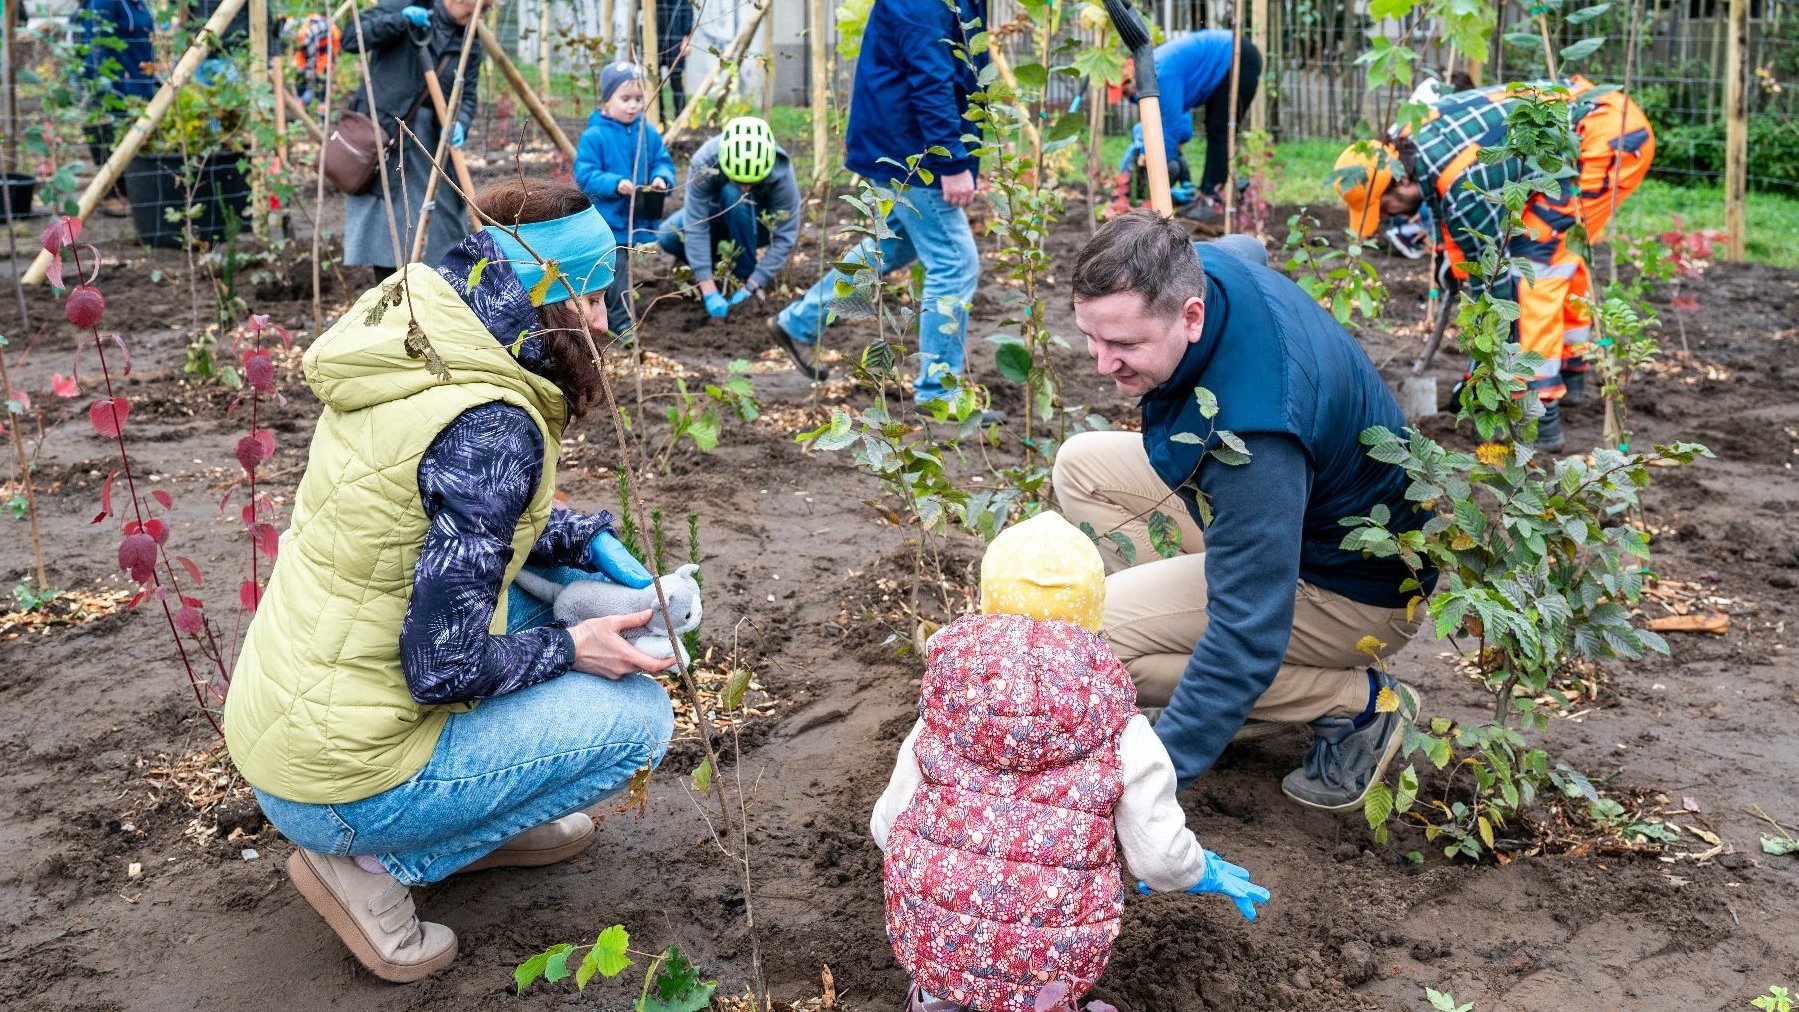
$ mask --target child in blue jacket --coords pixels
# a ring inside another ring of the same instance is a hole
[[[605,67],[600,74],[600,102],[580,137],[574,167],[574,179],[626,247],[654,241],[660,220],[631,215],[637,189],[670,190],[675,180],[675,165],[658,131],[641,117],[646,103],[642,67],[621,60]],[[622,337],[629,335],[634,314],[629,313],[625,304],[630,288],[628,256],[620,256],[606,304],[614,331]]]

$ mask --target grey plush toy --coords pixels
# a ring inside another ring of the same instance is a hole
[[[515,577],[515,584],[525,592],[552,605],[553,614],[559,621],[571,626],[585,619],[627,614],[658,609],[656,587],[633,589],[605,580],[577,579],[564,586],[522,570]],[[656,578],[665,593],[677,640],[680,635],[698,628],[703,613],[697,578],[698,564],[686,564],[673,572]],[[668,616],[658,611],[646,626],[622,631],[623,637],[637,649],[652,657],[665,658],[671,656]],[[685,664],[689,659],[684,648],[680,648],[680,660]]]

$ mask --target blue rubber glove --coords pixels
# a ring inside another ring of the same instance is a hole
[[[1223,859],[1214,853],[1201,850],[1205,857],[1205,869],[1200,880],[1186,891],[1193,894],[1220,893],[1231,899],[1241,914],[1249,921],[1256,921],[1258,912],[1255,904],[1268,902],[1270,891],[1253,883],[1245,869]],[[1140,893],[1147,895],[1153,891],[1141,880],[1137,885]]]
[[[416,6],[406,6],[401,13],[416,27],[426,27],[430,22],[430,10],[424,7]]]
[[[648,588],[652,582],[652,576],[644,566],[615,535],[608,531],[602,531],[589,542],[586,554],[586,562],[594,569],[613,582],[635,589]]]
[[[450,139],[450,143],[452,147],[459,148],[463,145],[466,139],[466,131],[464,125],[460,122],[453,123]]]
[[[1180,183],[1171,188],[1171,198],[1174,204],[1185,204],[1192,203],[1198,195],[1196,187],[1190,183]]]
[[[713,292],[704,296],[704,306],[709,316],[715,319],[724,319],[728,314],[730,304],[721,293]]]
[[[740,288],[733,294],[728,303],[729,307],[735,307],[748,299],[754,294],[753,290],[746,286]]]

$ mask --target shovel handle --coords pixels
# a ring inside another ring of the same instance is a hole
[[[1173,214],[1166,150],[1163,135],[1152,36],[1140,13],[1129,0],[1106,0],[1105,7],[1122,42],[1131,51],[1138,102],[1139,119],[1142,125],[1144,151],[1151,206],[1166,218]]]

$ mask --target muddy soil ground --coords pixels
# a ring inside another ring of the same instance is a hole
[[[1600,697],[1543,736],[1557,759],[1699,808],[1680,820],[1717,832],[1727,848],[1704,864],[1628,854],[1522,858],[1502,867],[1404,862],[1415,836],[1376,846],[1361,819],[1300,810],[1277,787],[1305,746],[1298,733],[1234,750],[1183,800],[1203,843],[1252,869],[1274,898],[1253,926],[1216,898],[1130,896],[1122,936],[1097,994],[1128,1011],[1424,1007],[1425,984],[1487,1009],[1734,1009],[1799,968],[1799,864],[1759,853],[1753,804],[1797,823],[1799,666],[1786,624],[1799,615],[1798,384],[1799,274],[1719,264],[1694,289],[1703,309],[1684,318],[1693,360],[1642,381],[1631,402],[1639,442],[1699,439],[1720,459],[1658,474],[1647,500],[1660,573],[1725,599],[1734,621],[1726,636],[1671,636],[1673,657],[1614,667]],[[676,940],[731,989],[741,990],[752,965],[743,894],[682,781],[695,752],[685,747],[653,783],[647,816],[608,818],[592,851],[557,868],[475,874],[421,892],[421,913],[458,931],[464,955],[446,974],[412,987],[388,986],[360,970],[282,875],[289,846],[250,813],[233,812],[203,845],[189,837],[190,810],[152,771],[209,741],[159,615],[145,610],[0,641],[0,1006],[45,1009],[411,1009],[628,1007],[623,985],[511,995],[511,967],[530,953],[622,921],[645,949]],[[697,509],[709,578],[707,642],[753,665],[781,706],[744,757],[760,951],[777,997],[813,996],[827,964],[843,1001],[869,1011],[898,1008],[906,983],[882,935],[880,860],[865,824],[916,703],[917,660],[895,653],[890,593],[906,571],[905,536],[862,503],[878,489],[842,455],[807,452],[791,435],[864,398],[839,381],[815,392],[766,347],[757,313],[713,325],[691,302],[658,301],[640,331],[645,345],[700,376],[720,376],[731,358],[753,357],[766,414],[754,424],[730,424],[716,453],[675,452],[670,474],[645,474],[646,496],[674,517]],[[243,420],[225,413],[231,394],[182,382],[190,306],[183,257],[144,258],[119,243],[103,277],[108,319],[133,349],[130,433],[139,473],[175,495],[172,542],[211,575],[203,593],[222,617],[246,562],[242,532],[217,510]],[[49,398],[49,373],[67,372],[74,336],[45,291],[30,293],[37,332],[8,349],[18,382],[39,395],[52,422],[39,463],[54,586],[117,586],[115,527],[88,524],[114,452],[81,417],[97,381],[90,350],[81,400]],[[1370,356],[1396,379],[1422,342],[1423,268],[1397,258],[1381,264],[1396,293],[1388,321],[1364,334]],[[1435,641],[1419,640],[1394,662],[1439,715],[1477,721],[1490,705]],[[572,430],[562,480],[576,506],[615,506],[611,426],[592,418]],[[280,497],[296,483],[317,406],[291,367],[281,374],[289,405],[265,410],[281,446],[264,483]],[[1124,421],[1133,411],[1071,351],[1060,357],[1070,400]],[[981,341],[1000,314],[991,279],[974,309],[974,372],[1016,408]],[[262,290],[250,305],[299,330],[310,321],[305,288]],[[657,446],[671,381],[652,376],[637,433]],[[9,520],[0,559],[9,578],[29,565],[25,524]],[[810,227],[787,279],[815,277],[819,244]],[[1598,407],[1569,412],[1576,444],[1598,441]],[[873,333],[866,321],[833,331],[835,347],[859,349]],[[1055,238],[1061,265],[1086,233],[1076,222]],[[1054,329],[1074,333],[1063,298],[1054,299]],[[1452,350],[1434,368],[1447,385],[1459,368]]]

